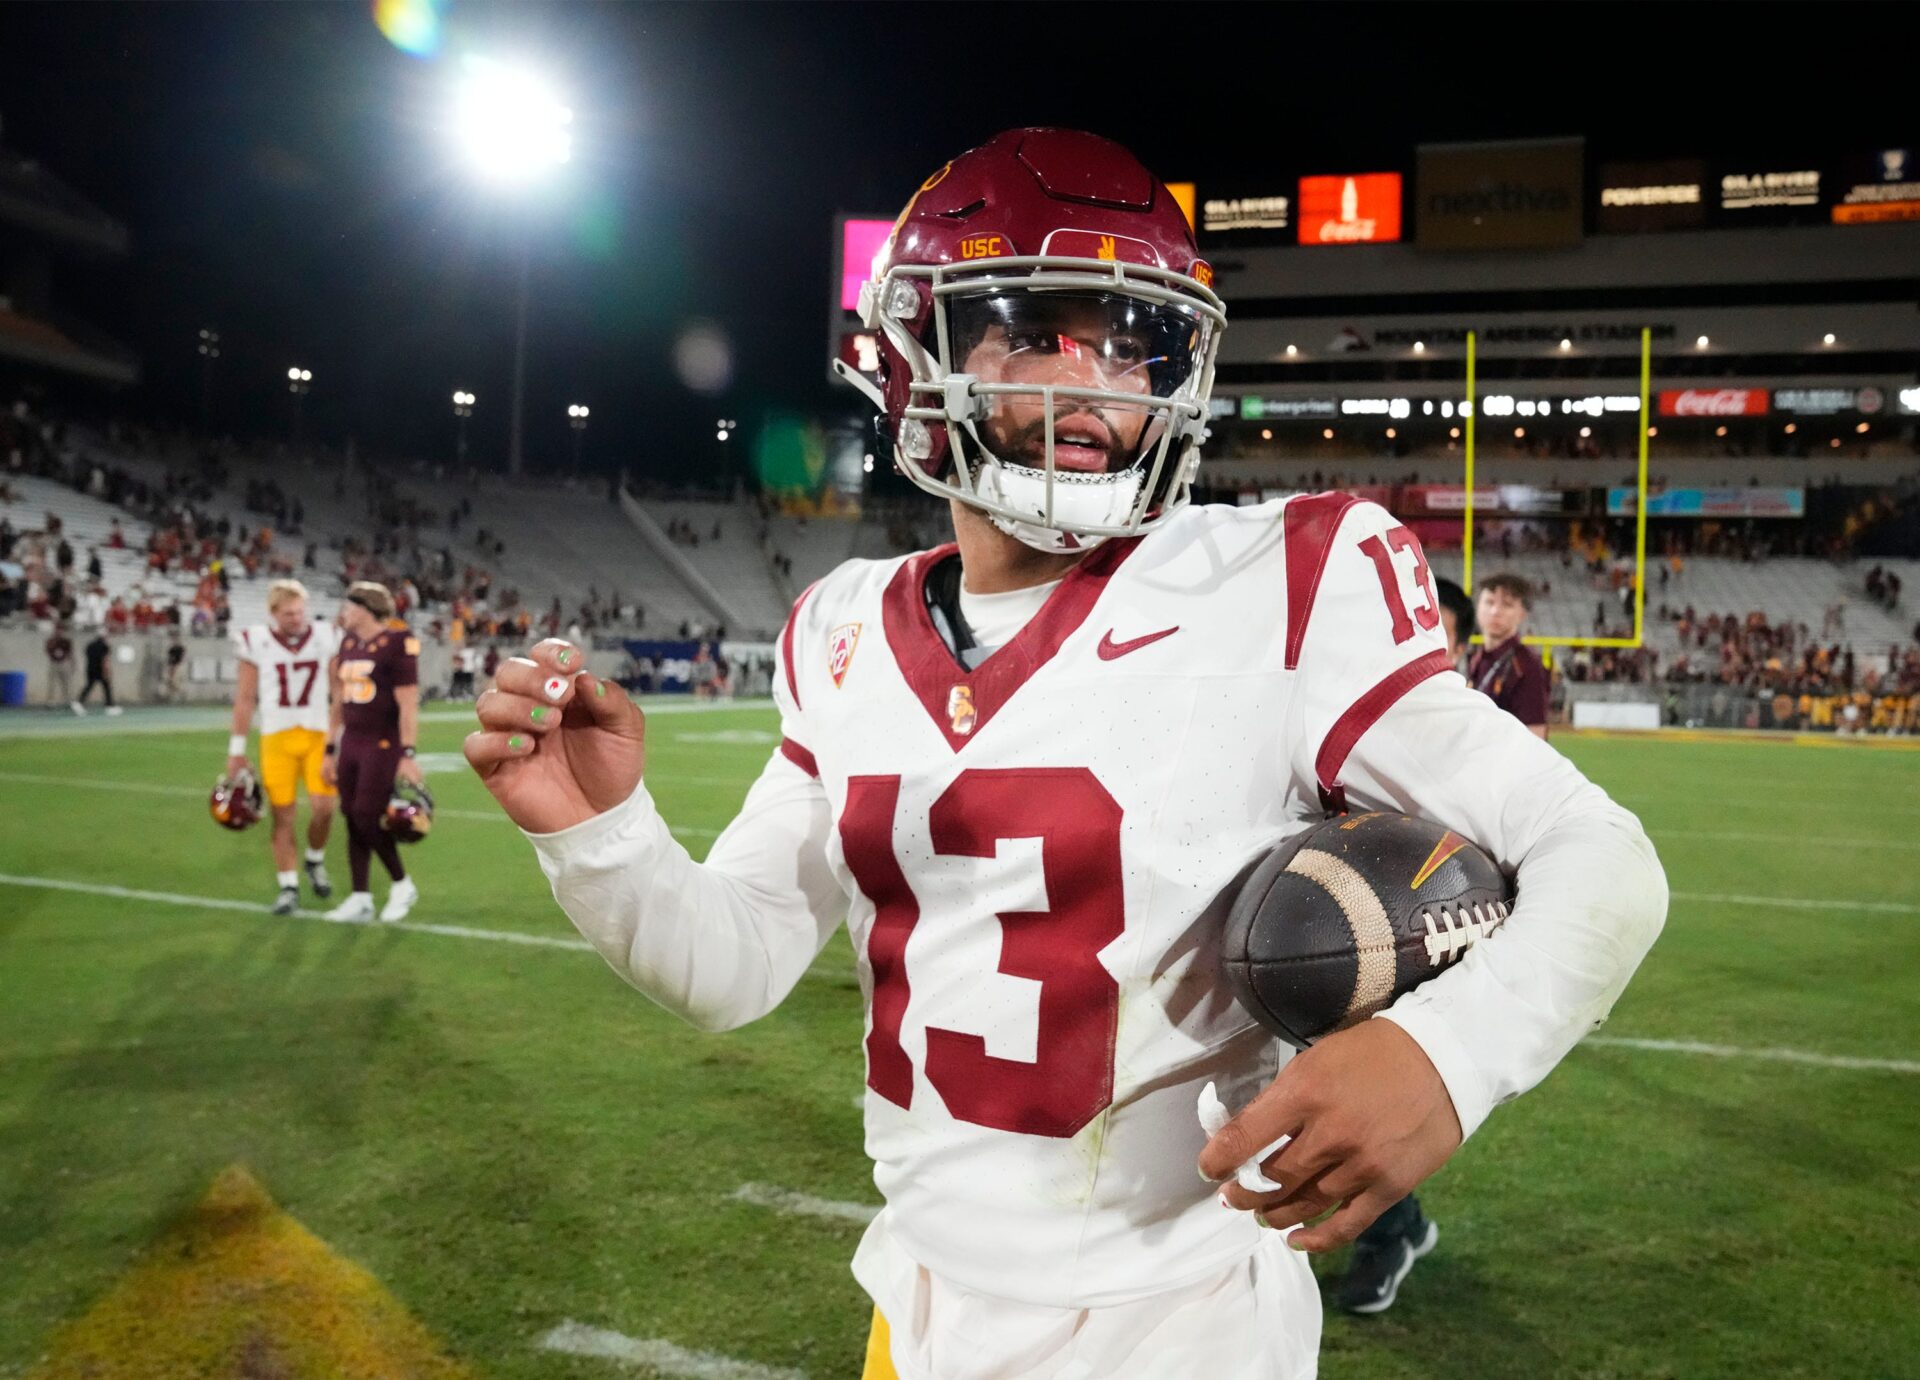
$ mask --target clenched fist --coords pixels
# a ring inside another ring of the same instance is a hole
[[[567,642],[550,638],[499,667],[494,686],[479,698],[475,710],[483,728],[469,735],[463,746],[467,760],[515,823],[531,833],[552,833],[582,822],[625,801],[639,784],[644,766],[645,717],[620,688],[583,671],[584,653]]]

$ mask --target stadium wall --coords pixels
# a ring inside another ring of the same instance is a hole
[[[168,642],[164,636],[130,635],[110,639],[114,649],[113,682],[116,703],[133,705],[167,702],[161,693]],[[185,638],[187,654],[176,703],[229,703],[237,676],[235,659],[225,638]],[[44,648],[47,632],[30,627],[0,630],[0,672],[26,671],[28,707],[44,706],[47,702],[49,670]],[[452,647],[424,642],[419,659],[419,682],[432,693],[443,693],[450,680]],[[92,634],[75,630],[74,693],[85,683],[84,647]],[[94,709],[101,705],[96,695]]]

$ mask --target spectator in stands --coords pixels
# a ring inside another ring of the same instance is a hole
[[[1550,692],[1549,675],[1538,656],[1521,641],[1532,592],[1527,580],[1516,574],[1502,572],[1482,581],[1476,603],[1476,619],[1487,641],[1470,659],[1467,680],[1542,739],[1546,739]]]
[[[56,555],[56,562],[58,570],[63,577],[70,576],[73,570],[76,559],[76,553],[70,542],[63,537],[58,544]]]
[[[81,597],[79,608],[79,623],[82,628],[100,628],[108,619],[108,586],[95,582]]]
[[[89,560],[87,568],[87,576],[90,582],[100,582],[103,578],[103,566],[97,545],[89,548]]]
[[[162,688],[163,697],[170,702],[180,698],[180,686],[186,650],[177,627],[170,635],[166,654]]]
[[[102,689],[107,715],[119,716],[124,710],[114,702],[112,684],[111,647],[104,632],[97,632],[85,648],[87,680],[79,696],[71,701],[70,707],[77,716],[85,717],[87,700],[96,684]]]
[[[48,660],[48,690],[47,703],[52,704],[71,703],[73,699],[72,682],[74,647],[65,623],[57,624],[43,646]]]
[[[452,658],[453,670],[449,694],[452,699],[472,699],[475,695],[475,678],[480,659],[477,650],[469,646],[462,646],[455,651]]]

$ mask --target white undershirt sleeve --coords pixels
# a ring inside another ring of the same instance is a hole
[[[791,991],[846,915],[847,901],[826,860],[830,808],[821,782],[777,750],[703,863],[696,863],[670,833],[643,784],[620,806],[562,832],[529,836],[561,909],[614,970],[651,1000],[705,1031],[737,1028],[771,1011]]]
[[[1353,808],[1386,808],[1435,820],[1480,844],[1517,877],[1517,903],[1506,925],[1473,947],[1457,965],[1402,997],[1380,1017],[1398,1023],[1419,1042],[1443,1078],[1466,1136],[1472,1134],[1493,1107],[1536,1085],[1589,1031],[1600,1025],[1661,930],[1669,901],[1666,880],[1655,850],[1636,818],[1582,776],[1572,763],[1450,672],[1416,685],[1358,739],[1341,774]]]

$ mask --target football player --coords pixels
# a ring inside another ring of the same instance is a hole
[[[226,773],[232,779],[247,769],[247,745],[257,703],[260,732],[260,777],[271,809],[273,854],[277,888],[273,914],[290,914],[298,907],[301,862],[316,897],[332,895],[324,853],[338,801],[334,788],[322,772],[330,709],[331,663],[338,645],[338,628],[310,618],[308,592],[298,580],[280,578],[269,585],[267,622],[234,630],[230,636],[238,664]],[[295,839],[297,786],[304,781],[309,803],[304,861],[298,855]]]
[[[418,642],[405,623],[394,618],[395,602],[385,586],[369,581],[350,585],[339,617],[344,636],[335,665],[335,687],[326,763],[327,778],[337,785],[348,826],[352,893],[328,914],[328,919],[364,921],[376,916],[369,881],[371,857],[377,854],[393,882],[386,902],[379,912],[380,921],[402,921],[418,900],[417,887],[404,868],[395,838],[382,826],[397,778],[418,787],[423,779],[416,755],[418,716]]]
[[[1498,1104],[1534,1085],[1606,1013],[1662,924],[1667,896],[1660,864],[1636,820],[1450,670],[1419,543],[1380,507],[1335,492],[1244,508],[1189,506],[1223,313],[1183,215],[1164,186],[1116,144],[1071,130],[1011,130],[930,176],[902,214],[861,299],[883,357],[878,403],[895,465],[950,506],[956,543],[892,560],[847,562],[801,596],[780,639],[775,691],[784,736],[734,821],[697,865],[667,830],[643,779],[645,721],[636,706],[557,639],[503,665],[465,748],[469,761],[533,845],[561,906],[613,969],[651,998],[705,1030],[729,1030],[767,1013],[792,989],[844,919],[866,994],[866,1142],[884,1206],[857,1250],[853,1270],[874,1301],[868,1377],[1301,1377],[1316,1371],[1321,1301],[1303,1254],[1343,1244],[1445,1162]],[[1243,870],[1289,833],[1351,802],[1445,820],[1517,870],[1520,902],[1501,931],[1387,1011],[1290,1055],[1236,1006],[1219,974],[1218,933]],[[1209,1138],[1196,1113],[1209,1081],[1238,1113]],[[1219,1184],[1257,1156],[1279,1191]]]

